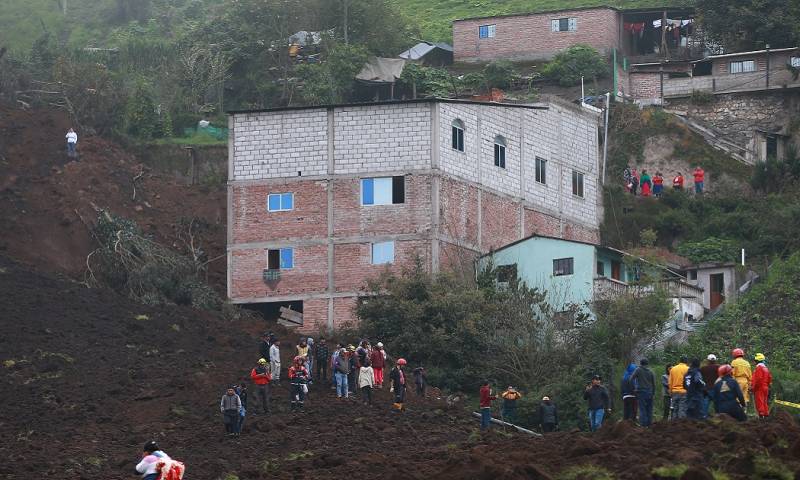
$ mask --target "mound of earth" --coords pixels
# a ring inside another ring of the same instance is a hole
[[[184,250],[176,235],[181,218],[197,218],[210,225],[200,244],[209,260],[225,253],[226,198],[224,186],[213,187],[180,185],[171,178],[150,172],[130,154],[114,143],[96,136],[80,136],[78,145],[79,159],[67,157],[64,137],[70,125],[69,117],[61,110],[18,110],[0,106],[0,202],[4,206],[0,211],[0,251],[18,260],[40,268],[67,274],[74,278],[81,278],[86,270],[86,256],[97,247],[86,225],[94,222],[99,208],[136,221],[144,231],[162,243]],[[219,291],[224,291],[226,266],[224,258],[209,263],[209,282]],[[136,181],[134,199],[134,178],[141,174]]]

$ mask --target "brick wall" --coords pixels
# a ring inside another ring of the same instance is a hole
[[[298,171],[307,176],[325,174],[327,167],[327,114],[325,109],[310,109],[270,112],[259,112],[233,115],[234,131],[233,136],[234,161],[233,180],[251,180],[269,178],[298,176]]]
[[[482,192],[481,199],[482,222],[481,229],[481,239],[480,244],[483,251],[487,251],[498,248],[514,241],[521,239],[521,231],[519,209],[519,202],[486,192]]]
[[[660,72],[649,72],[643,73],[631,72],[628,77],[629,79],[628,94],[635,99],[660,99],[661,93]]]
[[[267,268],[267,250],[263,248],[239,249],[233,249],[231,255],[231,297],[235,299],[244,299],[261,298],[270,296],[296,295],[322,292],[327,289],[327,245],[317,245],[299,246],[286,243],[294,249],[294,267],[290,269],[281,269],[279,281],[264,283],[262,275],[263,270]]]
[[[361,178],[342,178],[335,180],[334,195],[334,232],[337,237],[343,237],[357,235],[383,235],[409,233],[423,233],[430,230],[431,218],[431,198],[430,175],[405,175],[405,203],[401,204],[361,206]]]
[[[612,9],[600,8],[574,10],[546,13],[455,21],[453,25],[454,60],[459,61],[489,61],[501,58],[520,60],[532,60],[549,59],[556,53],[578,43],[587,44],[605,53],[619,46],[619,13]],[[566,17],[577,18],[577,31],[551,32],[551,20]],[[493,38],[479,38],[479,27],[483,25],[495,25],[497,35]]]
[[[440,183],[440,234],[447,238],[459,241],[471,246],[478,247],[478,188],[445,176]]]
[[[328,309],[329,299],[325,298],[315,298],[303,300],[303,326],[298,330],[305,333],[315,333],[326,332],[328,325],[327,319],[328,315]]]
[[[430,241],[424,240],[409,240],[407,241],[395,241],[395,260],[393,264],[385,264],[375,265],[371,264],[371,242],[335,245],[334,282],[336,292],[348,292],[363,291],[369,279],[376,278],[388,271],[399,275],[404,270],[412,267],[418,255],[425,266],[430,262]]]
[[[325,237],[327,233],[327,181],[281,181],[264,185],[252,185],[246,186],[236,185],[232,187],[232,222],[233,244],[274,241],[280,239],[303,239]],[[269,193],[294,193],[294,209],[290,211],[268,212],[267,201]]]
[[[340,328],[356,320],[354,309],[356,305],[357,299],[356,297],[343,297],[334,299],[334,311],[333,328]]]

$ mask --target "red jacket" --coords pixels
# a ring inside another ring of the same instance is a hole
[[[694,170],[693,174],[694,182],[696,183],[703,182],[704,180],[704,170],[701,168],[699,168]]]
[[[371,352],[370,357],[370,363],[373,368],[385,368],[385,361],[382,350],[375,349]]]
[[[663,177],[659,175],[657,175],[652,178],[653,185],[662,185],[663,183]]]
[[[267,371],[265,367],[265,373],[257,373],[255,367],[251,371],[250,376],[253,381],[256,385],[264,385],[268,384],[271,380],[271,376],[268,370]]]
[[[491,408],[491,401],[496,399],[496,396],[490,394],[490,390],[489,386],[482,386],[480,389],[480,408]]]
[[[681,175],[674,177],[673,182],[673,187],[676,187],[683,188],[684,184],[684,177]]]
[[[772,377],[770,372],[766,365],[760,362],[756,367],[756,368],[752,376],[751,383],[751,387],[754,392],[760,391],[764,391],[768,390],[770,386],[772,381]]]

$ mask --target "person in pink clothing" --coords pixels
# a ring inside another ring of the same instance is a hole
[[[375,349],[371,351],[369,360],[374,373],[374,382],[375,388],[382,388],[386,358],[386,353],[381,342],[378,342]]]

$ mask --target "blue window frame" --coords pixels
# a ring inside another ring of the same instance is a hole
[[[397,176],[393,177],[388,177],[366,178],[361,179],[361,206],[401,204],[405,202],[405,193],[404,176]]]
[[[280,193],[276,194],[268,194],[268,212],[288,211],[293,210],[293,193]]]
[[[496,31],[496,25],[483,25],[479,27],[479,38],[494,38]]]
[[[293,248],[281,248],[279,249],[272,249],[267,251],[267,257],[268,261],[267,266],[268,270],[290,269],[293,268],[293,264],[294,260],[293,255]]]
[[[372,245],[371,264],[383,264],[394,263],[394,253],[395,241],[389,241],[387,242],[383,242],[373,243]]]
[[[280,248],[280,269],[289,269],[293,268],[293,248]]]

